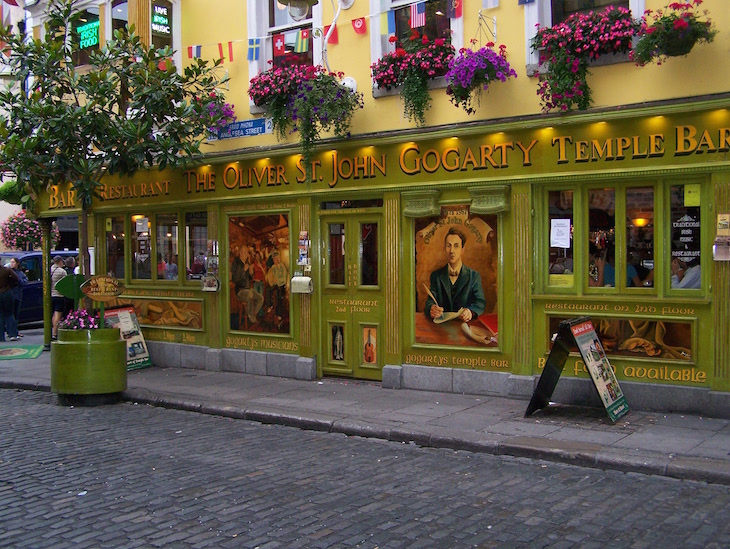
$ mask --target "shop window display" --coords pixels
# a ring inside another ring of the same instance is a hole
[[[269,333],[289,333],[290,325],[289,300],[291,266],[290,262],[289,219],[287,214],[268,214],[252,216],[233,216],[229,218],[228,232],[230,271],[230,328],[236,330]]]
[[[468,205],[443,207],[440,217],[416,219],[415,259],[416,263],[416,315],[415,338],[417,343],[453,345],[479,347],[496,347],[498,343],[498,246],[497,234],[498,220],[497,215],[482,215],[470,214]]]

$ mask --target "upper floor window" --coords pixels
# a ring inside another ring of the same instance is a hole
[[[618,1],[616,0],[551,0],[552,25],[562,22],[572,15],[578,13],[599,12],[604,10],[610,6],[629,8],[629,0]]]
[[[289,13],[288,7],[275,0],[269,0],[268,21],[268,35],[271,39],[273,58],[273,66],[277,67],[285,65],[313,65],[312,13],[312,8],[308,6],[306,15],[298,21],[294,20]]]
[[[447,6],[450,0],[429,0],[424,3],[415,3],[411,0],[371,0],[371,11],[387,13],[387,26],[384,18],[380,24],[371,24],[370,30],[377,38],[374,43],[374,48],[371,53],[373,61],[403,45],[415,32],[420,36],[426,36],[431,40],[438,38],[448,38],[457,50],[463,46],[463,27],[462,18],[450,18]],[[390,43],[390,36],[395,36],[396,42]],[[425,7],[421,12],[420,6]],[[372,17],[370,21],[376,20]]]
[[[611,6],[621,7],[630,9],[633,19],[640,19],[645,10],[646,0],[537,0],[523,6],[524,10],[526,43],[526,63],[528,67],[528,74],[532,74],[533,70],[537,66],[539,59],[539,53],[531,50],[531,43],[537,32],[537,24],[543,27],[550,27],[562,22],[575,13],[600,12]]]
[[[74,30],[74,40],[72,58],[74,66],[89,65],[89,54],[91,51],[98,50],[100,45],[100,27],[99,12],[98,8],[91,8],[82,12]]]
[[[154,47],[160,49],[166,47],[173,48],[173,7],[172,3],[166,0],[153,0],[151,7],[151,31],[152,43]]]
[[[430,39],[441,38],[451,39],[450,21],[447,15],[447,0],[432,0],[425,3],[424,13],[418,13],[418,4],[412,4],[400,7],[393,7],[395,27],[396,47],[402,47],[403,42],[407,40],[416,32],[421,36],[426,36]]]
[[[111,13],[111,21],[112,37],[115,30],[124,30],[128,23],[128,2],[125,0],[115,0],[112,2]]]

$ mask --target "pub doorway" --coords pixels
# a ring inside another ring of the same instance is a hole
[[[383,241],[381,201],[364,201],[325,203],[320,211],[322,242],[322,263],[321,352],[324,374],[351,377],[359,379],[381,380],[384,357],[378,342],[384,340],[382,316],[384,288],[382,250]]]

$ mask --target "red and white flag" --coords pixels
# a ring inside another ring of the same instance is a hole
[[[338,30],[336,24],[333,25],[335,26],[328,25],[324,27],[324,31],[325,37],[329,31],[329,30],[332,26],[332,31],[331,35],[330,35],[327,43],[335,45],[338,44]]]
[[[367,30],[365,17],[363,17],[352,20],[352,26],[356,33],[361,35],[366,33]]]
[[[411,5],[411,28],[417,28],[425,26],[426,22],[426,5],[425,1],[420,3],[414,4]]]
[[[285,34],[277,34],[272,36],[273,44],[273,53],[274,57],[279,57],[285,55],[286,51]]]

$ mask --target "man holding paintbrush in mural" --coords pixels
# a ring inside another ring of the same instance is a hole
[[[485,309],[486,303],[480,274],[463,264],[462,256],[466,241],[465,234],[453,226],[444,237],[444,248],[447,261],[446,265],[432,272],[430,276],[430,288],[427,288],[428,297],[425,306],[425,315],[436,323],[457,317],[464,322],[468,322],[482,314]],[[453,316],[448,313],[459,313]]]

